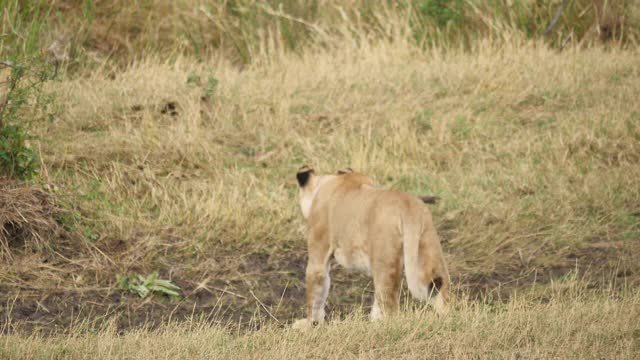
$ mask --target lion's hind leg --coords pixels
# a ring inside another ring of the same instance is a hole
[[[397,313],[399,309],[400,299],[400,293],[402,277],[402,263],[399,256],[392,260],[388,260],[385,262],[374,265],[373,276],[375,291],[375,297],[374,302],[370,316],[371,320],[378,320],[390,315]]]

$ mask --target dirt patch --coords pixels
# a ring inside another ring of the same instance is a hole
[[[253,254],[244,259],[238,271],[232,274],[216,273],[211,280],[199,282],[187,279],[173,278],[174,282],[180,287],[185,296],[183,300],[173,301],[166,297],[158,296],[142,299],[111,284],[101,289],[62,289],[54,287],[47,289],[12,288],[8,286],[0,286],[0,322],[7,326],[0,325],[2,332],[12,331],[39,332],[46,335],[67,331],[75,326],[90,329],[98,329],[106,323],[113,323],[120,332],[141,327],[153,328],[170,321],[185,321],[205,317],[207,321],[228,327],[231,331],[259,329],[264,322],[278,322],[284,325],[304,315],[304,276],[305,256],[302,248],[292,253],[275,255]],[[349,313],[356,306],[369,307],[373,294],[373,288],[369,279],[362,275],[337,268],[332,271],[332,289],[328,302],[329,316],[339,316]]]
[[[48,334],[65,331],[74,326],[95,329],[112,322],[120,332],[145,326],[152,328],[167,322],[204,318],[209,322],[229,327],[230,331],[257,329],[266,322],[290,323],[304,314],[304,269],[306,258],[303,246],[290,252],[269,254],[257,253],[247,256],[235,273],[216,273],[213,280],[202,281],[174,278],[175,283],[181,287],[185,296],[184,300],[176,301],[157,296],[144,300],[112,285],[101,289],[12,289],[6,286],[0,286],[0,321],[12,326],[0,326],[5,331],[18,330]],[[505,302],[514,289],[531,287],[533,283],[545,284],[558,279],[575,270],[594,287],[611,280],[611,275],[620,279],[620,285],[640,286],[639,269],[631,257],[640,249],[636,241],[607,244],[597,243],[569,256],[579,264],[577,268],[570,265],[545,269],[503,269],[476,277],[453,274],[453,283],[479,301],[500,299]],[[342,317],[358,307],[368,312],[373,296],[373,286],[371,280],[365,276],[335,266],[332,271],[332,285],[327,308],[329,317]]]
[[[478,274],[453,274],[452,282],[459,285],[461,290],[469,294],[472,299],[483,301],[487,300],[492,301],[496,299],[508,300],[514,289],[529,289],[535,285],[545,285],[555,281],[561,281],[569,275],[576,276],[587,284],[589,288],[598,288],[604,286],[612,286],[618,289],[633,287],[640,285],[640,265],[636,257],[640,252],[640,239],[634,240],[610,242],[606,241],[596,241],[589,243],[584,247],[566,255],[566,259],[561,264],[544,267],[531,267],[523,265],[511,268],[497,268],[494,272]]]

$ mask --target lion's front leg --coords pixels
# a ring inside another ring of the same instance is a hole
[[[306,291],[306,319],[296,321],[293,327],[307,327],[317,323],[323,322],[325,318],[325,306],[330,287],[329,243],[320,237],[315,236],[312,230],[309,242],[309,259],[307,264],[305,277]]]
[[[306,278],[306,311],[307,317],[296,321],[293,325],[294,328],[307,328],[324,321],[325,317],[325,306],[329,291],[330,286],[329,263],[320,266],[310,263],[307,265]]]
[[[330,287],[330,283],[329,264],[327,263],[321,265],[309,263],[307,267],[306,276],[306,304],[307,318],[314,323],[324,322],[325,317],[325,306]]]

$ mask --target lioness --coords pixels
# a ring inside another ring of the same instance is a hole
[[[308,249],[308,262],[306,270],[306,318],[295,322],[294,327],[305,327],[324,320],[325,314],[324,308],[330,285],[329,262],[331,255],[341,266],[362,271],[373,277],[375,292],[375,299],[370,316],[373,321],[386,315],[398,312],[403,263],[409,289],[413,297],[426,301],[434,295],[433,304],[438,313],[445,314],[448,307],[449,276],[439,240],[429,210],[422,202],[435,199],[430,197],[420,199],[403,192],[376,188],[371,178],[348,169],[335,175],[316,175],[313,169],[305,166],[297,172],[301,211],[309,226]]]

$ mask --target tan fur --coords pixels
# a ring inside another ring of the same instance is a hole
[[[297,174],[300,185],[300,203],[303,214],[308,221],[309,231],[308,246],[309,258],[306,270],[306,304],[307,318],[297,322],[295,326],[300,327],[324,321],[324,308],[330,285],[329,272],[329,260],[332,255],[341,266],[362,271],[373,277],[375,290],[375,300],[371,316],[373,320],[398,311],[403,267],[412,296],[426,301],[436,294],[434,304],[438,313],[446,313],[449,294],[449,278],[440,243],[433,224],[430,212],[420,199],[406,193],[377,188],[370,177],[351,171],[342,171],[337,175],[316,175],[312,169],[304,167]]]

